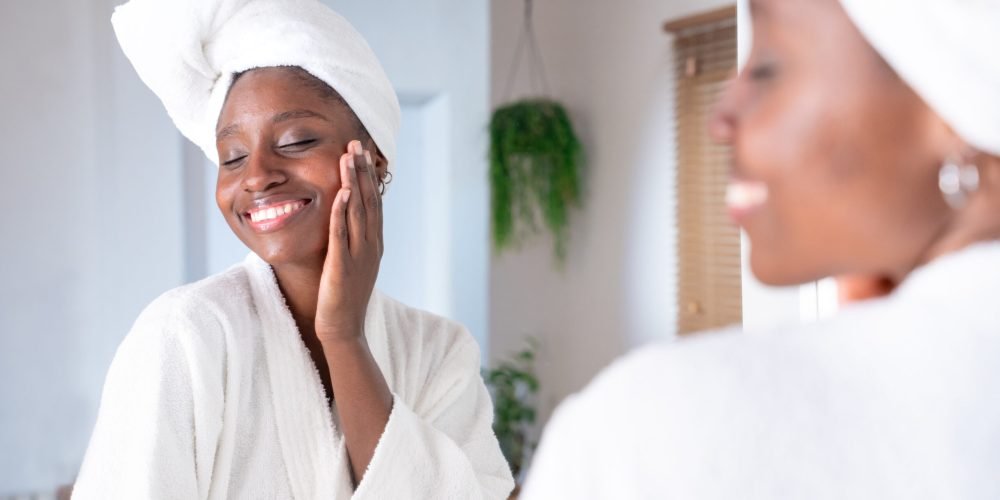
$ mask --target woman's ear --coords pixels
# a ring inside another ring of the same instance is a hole
[[[369,138],[364,146],[365,150],[374,151],[375,155],[374,159],[377,176],[381,180],[385,180],[388,169],[388,160],[374,142],[374,140]]]

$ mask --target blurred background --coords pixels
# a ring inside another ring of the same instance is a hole
[[[783,322],[810,321],[835,308],[835,288],[825,282],[781,291],[757,285],[740,261],[746,250],[738,232],[721,217],[726,150],[709,144],[703,130],[711,102],[737,64],[736,22],[740,16],[740,38],[749,35],[743,8],[723,0],[535,0],[531,17],[549,95],[566,109],[584,152],[581,205],[571,212],[565,260],[554,258],[552,236],[544,231],[500,252],[491,243],[489,151],[491,112],[499,106],[535,94],[531,70],[510,74],[525,32],[525,0],[325,0],[365,34],[396,88],[404,108],[398,164],[386,201],[386,252],[378,287],[407,303],[461,320],[481,343],[486,367],[497,365],[536,339],[533,372],[540,388],[526,403],[538,412],[527,438],[531,442],[558,401],[582,387],[615,357],[646,342],[666,340],[702,328],[742,322],[750,331]],[[247,251],[227,228],[213,201],[215,168],[175,129],[155,96],[140,82],[116,44],[108,18],[119,0],[5,0],[0,6],[0,163],[4,183],[0,204],[3,263],[0,267],[0,498],[44,498],[76,476],[98,408],[103,379],[116,348],[142,308],[164,291],[220,271],[241,260]]]

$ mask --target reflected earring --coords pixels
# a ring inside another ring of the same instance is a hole
[[[942,166],[939,172],[938,186],[949,206],[957,210],[965,206],[969,198],[979,187],[980,177],[978,167],[973,163],[962,161],[956,161],[949,159]]]

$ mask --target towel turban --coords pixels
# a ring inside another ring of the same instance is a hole
[[[362,36],[342,17],[316,0],[132,0],[114,10],[112,23],[120,45],[142,80],[160,99],[180,132],[202,149],[209,159],[218,164],[215,136],[217,122],[234,74],[253,68],[279,66],[298,66],[326,83],[340,94],[360,120],[390,164],[394,165],[400,110],[397,97],[382,67]]]
[[[870,44],[909,86],[960,136],[970,145],[983,152],[1000,156],[1000,0],[840,0],[848,15]]]

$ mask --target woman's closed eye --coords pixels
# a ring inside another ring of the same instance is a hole
[[[775,64],[770,63],[763,63],[752,66],[749,70],[749,75],[752,80],[759,81],[769,80],[775,76],[776,72]]]
[[[245,155],[240,155],[234,156],[230,159],[222,162],[222,165],[226,167],[234,167],[240,162],[248,156],[244,154]]]
[[[286,151],[299,151],[307,149],[318,141],[315,139],[305,139],[291,142],[277,146],[279,150]]]

